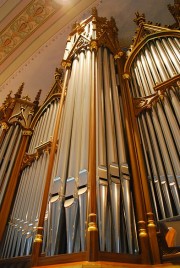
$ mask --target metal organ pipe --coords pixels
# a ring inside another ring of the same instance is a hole
[[[6,145],[9,145],[5,148],[2,149],[4,149],[3,152],[6,148],[6,151],[4,155],[4,157],[1,162],[2,162],[1,165],[0,172],[1,184],[2,186],[2,181],[5,179],[3,179],[5,175],[6,170],[9,164],[9,161],[11,161],[11,157],[13,150],[13,148],[15,144],[17,141],[18,135],[20,130],[20,126],[18,125],[16,125],[12,134],[10,142]],[[10,138],[10,135],[7,137]],[[10,139],[6,140],[7,141]],[[3,157],[3,154],[2,155]]]
[[[113,109],[111,101],[112,100],[111,85],[109,70],[109,57],[107,49],[105,48],[103,52],[104,66],[103,70],[104,80],[104,91],[105,111],[105,119],[106,125],[107,145],[107,154],[108,156],[107,160],[108,162],[108,166],[113,163],[117,163],[117,154],[115,142],[115,129],[114,120]]]
[[[150,187],[151,189],[151,193],[154,205],[155,212],[156,218],[157,219],[159,220],[159,215],[157,207],[155,193],[153,183],[153,179],[156,178],[158,179],[156,181],[158,184],[156,188],[157,188],[158,199],[160,199],[160,202],[159,202],[163,217],[164,219],[165,217],[165,213],[163,205],[162,207],[163,202],[160,186],[157,174],[157,170],[155,164],[154,158],[152,150],[150,143],[149,137],[146,133],[146,140],[143,139],[143,137],[147,131],[146,124],[144,128],[144,126],[142,120],[142,118],[138,118],[138,122],[140,126],[140,134],[142,141],[143,150],[144,150],[145,161],[147,169],[147,175],[149,182]],[[151,170],[150,163],[152,167],[152,173]],[[156,185],[155,183],[155,179],[154,182],[155,186]],[[149,155],[149,159],[148,157]],[[150,157],[150,161],[149,160]],[[149,162],[151,161],[151,163]]]
[[[77,85],[76,87],[77,82],[76,71],[78,64],[78,58],[76,57],[73,62],[72,67],[71,75],[68,86],[66,100],[66,104],[64,108],[64,112],[63,117],[64,123],[60,140],[59,141],[59,148],[57,158],[58,156],[58,162],[56,174],[56,178],[59,178],[59,184],[58,195],[56,200],[50,200],[49,205],[48,227],[47,242],[47,247],[46,251],[48,255],[52,255],[56,254],[60,251],[64,250],[63,247],[62,242],[59,241],[59,236],[57,235],[61,233],[62,228],[64,228],[64,218],[65,214],[64,207],[64,201],[66,185],[66,180],[68,164],[69,152],[71,135],[72,127],[75,98],[76,91]],[[54,223],[53,228],[51,227]],[[54,239],[52,242],[52,237]],[[58,214],[55,212],[58,211]],[[51,244],[54,243],[54,246]],[[56,219],[55,217],[56,214]]]
[[[106,166],[106,151],[105,142],[106,144],[105,137],[105,129],[104,108],[103,92],[103,88],[102,65],[103,67],[102,58],[102,51],[101,47],[98,51],[98,56],[97,54],[98,60],[98,67],[97,71],[98,73],[97,78],[98,76],[97,85],[97,89],[98,87],[97,94],[97,114],[98,118],[97,121],[98,126],[97,124],[98,139],[97,137],[98,145],[98,158],[97,156],[99,166]]]
[[[123,194],[124,203],[126,220],[127,235],[128,239],[129,252],[133,254],[132,237],[132,220],[133,222],[132,215],[132,207],[130,193],[130,185],[129,180],[130,180],[129,176],[127,176],[121,175],[122,173],[121,169],[122,169],[124,165],[128,168],[126,153],[125,147],[125,143],[123,127],[122,122],[120,107],[118,95],[118,91],[116,81],[115,73],[114,60],[111,54],[110,57],[110,66],[111,70],[112,88],[113,103],[114,111],[115,122],[116,136],[117,145],[118,153],[118,161],[120,166],[120,176],[122,176],[121,180],[122,184]],[[120,225],[120,221],[119,223],[119,227]],[[117,251],[119,252],[119,248]],[[120,192],[119,195],[120,197]]]
[[[98,50],[97,60],[98,64],[97,69],[97,107],[96,111],[97,115],[96,125],[97,135],[97,169],[99,169],[103,170],[105,174],[105,178],[103,177],[106,181],[99,178],[97,182],[97,193],[98,199],[97,203],[98,209],[98,213],[99,233],[100,249],[101,251],[105,251],[106,241],[106,236],[107,232],[105,230],[107,226],[105,222],[107,218],[107,192],[108,188],[107,177],[106,156],[106,149],[105,130],[104,105],[103,88],[103,77],[102,66],[103,68],[102,59],[102,50],[100,47]],[[97,174],[97,176],[98,176],[102,178],[102,176],[103,175]]]
[[[172,195],[177,213],[180,214],[178,188],[179,172],[180,174],[178,156],[179,148],[178,135],[179,131],[178,122],[179,115],[178,106],[179,106],[174,87],[172,89],[164,93],[164,97],[162,101],[157,102],[155,109],[153,105],[151,116],[148,111],[141,116],[142,120],[138,120],[141,134],[142,132],[146,135],[141,135],[142,139],[147,140],[142,143],[147,143],[150,162],[146,156],[147,168],[148,168],[149,163],[152,169],[154,180],[154,184],[156,191],[162,218],[168,217],[172,217],[174,212],[173,213],[171,202],[171,196]],[[136,88],[136,82],[140,91],[140,95],[136,95],[136,97],[143,97],[145,92],[145,96],[154,93],[153,87],[158,83],[158,84],[167,80],[179,72],[180,67],[179,66],[178,40],[174,38],[162,38],[151,41],[142,48],[135,60],[131,68],[132,78],[131,86]],[[167,185],[167,180],[169,185],[171,194],[169,192]],[[164,200],[167,206],[164,206],[163,201]],[[165,167],[165,173],[163,169],[163,164]],[[145,155],[146,153],[146,149],[144,144]],[[153,151],[150,149],[153,144]],[[134,95],[135,89],[132,89]],[[156,204],[153,205],[157,208]],[[152,191],[152,196],[153,195],[153,188]]]
[[[173,168],[172,170],[171,162],[169,156],[164,139],[159,123],[157,116],[155,112],[152,113],[152,117],[154,124],[154,125],[159,143],[160,144],[161,152],[164,161],[165,169],[166,167],[167,176],[169,184],[174,201],[178,213],[180,213],[180,208],[179,206],[180,202],[177,189],[176,181],[174,177]]]
[[[169,42],[168,43],[168,39],[161,38],[163,39],[161,40],[167,53],[168,54],[170,59],[172,62],[174,66],[176,71],[175,72],[175,73],[179,73],[180,72],[179,61],[177,57],[178,55],[176,57],[175,53],[172,48]]]
[[[83,84],[84,90],[83,106],[82,111],[83,109],[82,128],[81,144],[80,163],[80,170],[86,169],[87,171],[88,169],[88,156],[89,136],[89,128],[90,108],[90,101],[91,83],[92,83],[91,78],[91,68],[92,70],[91,63],[91,53],[88,49],[86,53],[86,58],[84,72],[83,76],[87,78],[85,79],[84,80],[84,86]]]
[[[76,88],[75,72],[76,72],[77,64],[78,60],[76,57],[73,62],[71,74],[71,76],[68,87],[68,93],[66,97],[66,104],[64,114],[65,119],[64,120],[64,126],[60,147],[61,147],[59,159],[59,164],[57,170],[57,178],[59,175],[63,182],[64,180],[66,179],[67,172],[68,157],[69,151],[69,147],[70,143],[72,122],[74,106],[74,100]],[[65,188],[64,182],[63,185],[62,193],[64,196]]]
[[[74,177],[74,178],[78,177],[80,161],[80,148],[81,144],[82,126],[82,118],[83,112],[82,107],[82,103],[84,95],[83,88],[83,81],[84,77],[83,73],[83,69],[86,68],[84,64],[85,60],[85,56],[84,52],[81,52],[79,56],[79,61],[78,65],[79,69],[78,75],[79,77],[75,78],[78,80],[78,84],[76,92],[73,119],[72,129],[71,140],[70,153],[69,162],[68,177]]]
[[[45,181],[47,170],[48,165],[49,153],[43,151],[40,156],[32,162],[31,166],[26,167],[22,173],[20,183],[11,216],[11,221],[8,227],[2,253],[4,258],[10,257],[27,255],[31,254],[32,245],[34,234],[34,229],[37,225],[42,201],[42,197],[44,190]],[[50,103],[47,110],[42,114],[34,129],[34,137],[31,141],[29,153],[35,152],[36,148],[43,142],[47,142],[53,134],[54,126],[54,119],[56,115],[57,109],[57,105],[58,101],[56,100]],[[16,131],[11,135],[15,135]],[[16,146],[14,152],[15,153],[17,145]],[[47,127],[47,130],[44,128]]]
[[[176,74],[176,70],[173,64],[172,65],[172,61],[169,59],[168,55],[165,50],[163,44],[158,40],[156,40],[155,44],[158,50],[163,62],[164,62],[167,69],[170,77],[172,77]]]
[[[178,61],[178,65],[180,63],[179,48],[180,47],[179,40],[176,38],[167,38],[168,42],[166,43],[169,43],[171,47],[173,52],[174,52],[174,54],[176,57]]]
[[[168,73],[165,67],[164,63],[160,57],[159,53],[158,53],[157,49],[151,41],[149,45],[150,49],[150,50],[152,54],[152,56],[154,60],[156,68],[156,71],[159,72],[162,81],[166,81],[169,77]]]
[[[1,147],[1,154],[2,158],[0,160],[0,165],[2,165],[3,159],[4,154],[7,149],[7,147],[9,144],[10,139],[12,134],[14,130],[14,125],[11,125],[4,139],[3,143]]]
[[[3,185],[0,185],[0,204],[1,204],[6,188],[7,185],[11,174],[11,171],[13,167],[14,163],[19,147],[20,141],[21,141],[21,137],[22,137],[20,132],[19,130],[19,135],[17,136],[17,140],[15,140],[15,146],[13,151],[11,157],[7,172],[6,172]]]
[[[14,207],[10,217],[10,221],[9,222],[5,239],[4,245],[2,251],[2,257],[7,257],[7,251],[9,247],[10,249],[9,243],[10,237],[15,226],[16,218],[15,220],[16,214],[16,212],[18,208],[19,204],[21,204],[21,195],[24,189],[24,179],[26,171],[26,170],[22,172],[22,179],[18,188],[17,197],[16,196]],[[20,203],[19,201],[20,199]]]

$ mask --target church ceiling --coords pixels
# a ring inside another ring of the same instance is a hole
[[[134,33],[136,29],[136,25],[133,21],[136,12],[145,13],[147,20],[152,20],[154,23],[159,22],[163,24],[173,24],[174,20],[167,8],[167,4],[173,4],[174,0],[150,0],[146,1],[142,0],[110,0],[34,0],[0,0],[0,62],[1,66],[0,85],[0,105],[11,89],[14,93],[23,81],[25,84],[24,88],[25,94],[29,94],[33,98],[38,90],[42,88],[42,98],[43,100],[52,86],[55,68],[60,66],[64,50],[67,37],[72,28],[72,24],[76,21],[80,21],[90,15],[92,6],[97,6],[99,16],[110,18],[113,15],[117,24],[121,48],[126,50],[131,44]]]

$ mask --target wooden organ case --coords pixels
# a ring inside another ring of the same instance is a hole
[[[146,22],[143,15],[136,14],[138,27],[137,35],[128,58],[120,47],[117,34],[118,30],[114,20],[98,17],[96,9],[92,9],[92,15],[81,23],[75,24],[68,38],[62,63],[63,70],[58,68],[55,73],[55,82],[43,105],[37,111],[39,92],[34,103],[21,99],[22,86],[13,99],[9,95],[0,111],[1,181],[0,206],[1,238],[1,252],[0,267],[33,267],[58,263],[107,261],[146,264],[158,264],[179,255],[177,248],[169,252],[163,250],[158,238],[159,222],[171,218],[176,218],[180,215],[179,196],[179,148],[178,135],[179,113],[178,107],[179,103],[179,30],[164,28]]]

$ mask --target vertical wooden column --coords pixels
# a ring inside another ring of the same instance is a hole
[[[68,62],[65,67],[66,67],[66,71],[65,76],[61,97],[57,113],[56,119],[54,132],[52,144],[50,152],[49,161],[48,166],[46,179],[43,196],[41,209],[39,219],[36,236],[35,237],[33,245],[32,254],[32,266],[36,266],[38,262],[38,258],[41,252],[42,245],[43,239],[43,232],[44,220],[46,211],[50,185],[51,181],[51,177],[53,168],[54,161],[56,149],[58,136],[58,132],[61,118],[63,105],[65,97],[66,87],[70,64]]]
[[[135,120],[131,113],[131,107],[129,97],[127,93],[127,86],[129,75],[123,75],[123,59],[116,56],[121,89],[122,99],[124,114],[124,119],[126,130],[127,139],[129,150],[130,159],[133,178],[132,183],[133,181],[133,186],[134,198],[136,206],[136,215],[138,226],[137,226],[140,245],[141,254],[142,258],[142,263],[151,263],[150,255],[150,251],[147,231],[146,228],[146,218],[143,191],[141,183],[141,175],[140,171],[139,162],[136,145],[136,138],[137,132],[134,128],[133,120]]]
[[[146,209],[147,225],[148,236],[150,245],[151,255],[152,260],[153,264],[157,264],[161,262],[160,260],[160,256],[158,243],[157,239],[156,226],[154,220],[154,216],[152,210],[151,202],[148,185],[148,181],[146,173],[144,160],[140,139],[140,135],[138,130],[137,119],[136,121],[133,105],[132,99],[130,91],[129,80],[129,76],[125,74],[124,76],[125,82],[125,88],[126,88],[125,92],[130,111],[130,115],[132,119],[132,130],[133,128],[135,146],[137,153],[138,162],[140,174],[140,179],[141,181],[144,198],[145,208]]]
[[[4,199],[2,207],[0,213],[0,220],[1,224],[0,233],[0,240],[2,240],[2,237],[5,229],[6,223],[7,222],[11,207],[13,198],[15,193],[16,187],[17,186],[19,173],[20,173],[21,165],[26,149],[29,139],[30,135],[31,137],[32,131],[30,130],[23,130],[22,135],[23,135],[19,150],[18,154],[15,161],[13,170],[9,182]]]
[[[87,243],[87,260],[90,261],[97,261],[98,257],[98,236],[97,221],[96,194],[96,85],[97,87],[96,78],[96,71],[97,65],[96,67],[97,62],[96,60],[97,46],[96,41],[92,41],[91,45],[92,51],[92,86],[91,93],[90,116],[90,133],[89,138],[90,136],[89,145],[89,167],[88,190],[88,220]]]

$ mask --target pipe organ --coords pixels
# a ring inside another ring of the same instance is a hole
[[[164,37],[158,36],[151,39],[140,49],[134,59],[130,70],[132,78],[130,83],[135,105],[144,107],[143,111],[138,111],[137,117],[141,136],[147,169],[148,178],[152,196],[155,213],[157,219],[163,219],[175,216],[180,214],[179,185],[180,181],[179,151],[178,135],[179,131],[179,113],[178,109],[179,101],[178,91],[179,57],[178,48],[179,42],[174,32],[174,36]],[[173,79],[174,77],[176,82],[169,86],[164,86],[163,90],[156,88],[162,83],[167,83]],[[151,100],[151,109],[145,107],[145,100]]]
[[[16,259],[17,268],[23,258],[34,267],[57,259],[57,262],[80,261],[112,260],[135,263],[159,263],[163,260],[159,253],[157,234],[159,220],[180,216],[179,183],[180,174],[179,157],[179,90],[179,31],[146,24],[144,17],[138,14],[136,19],[139,30],[128,58],[120,48],[115,21],[98,17],[97,12],[94,8],[92,15],[81,23],[75,23],[67,41],[62,66],[64,70],[56,69],[55,82],[43,105],[37,110],[39,92],[34,103],[21,99],[22,86],[13,100],[9,96],[0,111],[0,158],[0,220],[3,224],[1,234],[1,263],[11,263],[11,258]],[[12,184],[14,189],[5,219],[3,217]],[[28,135],[32,133],[30,141],[22,141],[22,135]]]

